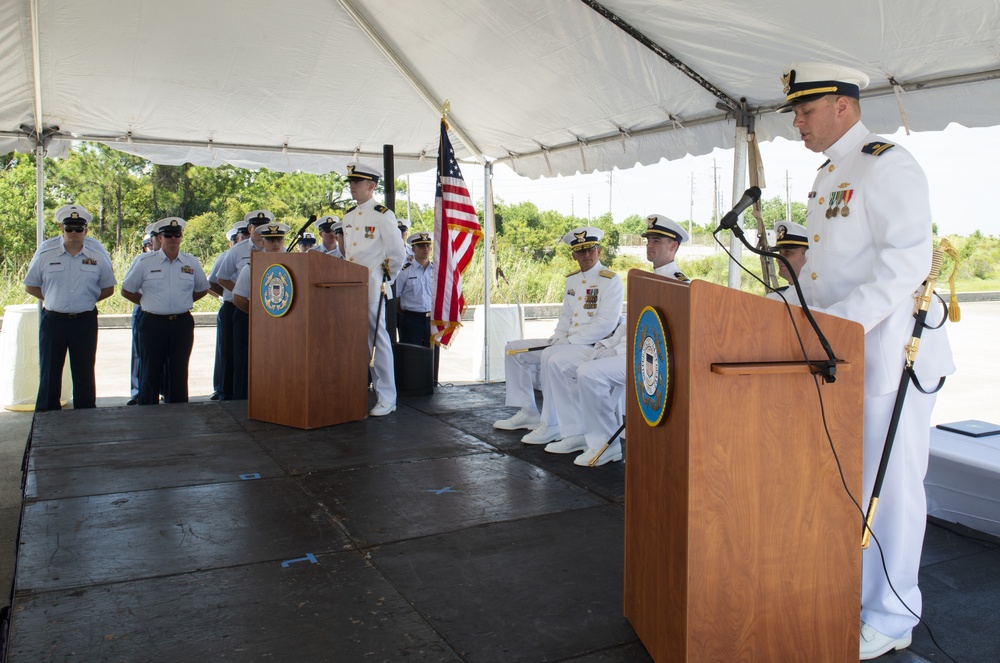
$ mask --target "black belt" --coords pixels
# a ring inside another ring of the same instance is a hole
[[[178,314],[172,314],[166,315],[149,313],[144,311],[142,315],[147,315],[156,318],[160,318],[168,320],[174,320],[185,315],[189,315],[189,312],[186,312]]]
[[[427,311],[413,311],[402,309],[402,312],[406,314],[411,315],[428,317],[432,314]]]
[[[45,308],[45,313],[59,318],[70,319],[74,319],[96,313],[96,309],[75,313],[67,313],[52,311]]]

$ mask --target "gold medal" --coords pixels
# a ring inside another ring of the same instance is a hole
[[[848,204],[851,199],[853,195],[853,189],[849,189],[843,192],[844,200],[844,204],[842,209],[840,213],[842,217],[847,217],[850,213],[849,209]]]

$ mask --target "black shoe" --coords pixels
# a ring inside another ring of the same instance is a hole
[[[220,400],[220,394],[218,393],[213,393],[210,398],[210,400],[215,401]]]
[[[137,405],[138,403],[138,397],[133,397],[128,400],[126,404],[130,406]]]

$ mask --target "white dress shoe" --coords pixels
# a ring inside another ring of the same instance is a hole
[[[369,416],[376,417],[385,416],[395,411],[396,405],[379,402],[369,413]]]
[[[593,466],[600,466],[610,462],[621,461],[622,457],[621,446],[619,442],[615,442],[604,451]],[[578,466],[588,467],[591,461],[597,454],[599,450],[593,449],[588,449],[574,459],[574,464]]]
[[[540,422],[540,418],[538,414],[527,414],[523,409],[518,411],[515,415],[507,419],[498,420],[492,424],[494,428],[505,430],[515,430],[522,429],[533,430]]]
[[[585,435],[577,435],[568,437],[558,441],[549,443],[545,448],[546,452],[558,454],[566,454],[578,451],[587,448]]]
[[[908,632],[902,637],[894,638],[881,633],[869,625],[862,621],[860,635],[860,660],[870,660],[878,657],[892,650],[901,650],[910,646],[912,639],[912,632]]]
[[[545,424],[539,424],[533,431],[522,437],[522,442],[528,444],[544,444],[561,439],[561,434],[558,425],[554,425],[550,426]]]

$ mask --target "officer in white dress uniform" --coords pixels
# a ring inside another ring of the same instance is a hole
[[[164,371],[167,375],[164,403],[188,403],[188,371],[190,355],[193,346],[194,322],[190,313],[193,303],[209,292],[209,283],[198,260],[192,256],[179,250],[186,221],[178,217],[168,217],[158,221],[154,228],[160,234],[161,246],[160,251],[142,255],[131,267],[122,282],[121,296],[132,302],[140,304],[143,312],[139,324],[140,372],[139,405],[158,404]]]
[[[375,202],[372,196],[382,172],[372,167],[356,162],[347,165],[350,192],[357,205],[346,212],[343,219],[343,239],[341,246],[345,259],[369,269],[368,331],[369,351],[375,346],[375,362],[372,368],[372,381],[378,402],[369,413],[370,416],[384,416],[396,410],[396,392],[393,353],[385,321],[385,308],[393,305],[391,286],[403,264],[405,252],[394,213],[384,206]],[[386,299],[380,308],[380,299],[384,294]]]
[[[320,234],[320,242],[315,245],[312,249],[334,257],[343,258],[343,254],[339,246],[339,238],[337,232],[342,226],[340,219],[332,215],[328,215],[320,218],[317,222],[317,227]]]
[[[98,334],[96,303],[112,295],[117,282],[107,253],[86,242],[87,227],[92,217],[82,206],[68,205],[56,210],[55,221],[63,226],[62,236],[35,254],[23,282],[27,293],[41,300],[43,305],[39,326],[39,385],[35,407],[36,411],[61,410],[62,374],[68,351],[72,372],[74,409],[95,408],[96,404],[95,366]]]
[[[776,239],[771,251],[783,256],[790,264],[797,279],[805,262],[809,243],[806,234],[806,229],[802,225],[789,221],[783,220],[775,224],[775,231]],[[784,300],[791,304],[799,304],[795,289],[786,284],[767,294],[766,297],[780,301]],[[790,284],[794,279],[782,261],[777,260],[778,276]]]
[[[913,333],[915,294],[930,272],[932,248],[932,227],[927,179],[909,152],[871,133],[861,121],[860,90],[869,83],[866,74],[843,66],[817,63],[794,64],[783,77],[788,110],[794,111],[794,123],[806,147],[829,157],[818,172],[807,206],[808,257],[802,271],[802,289],[806,302],[817,310],[861,323],[865,332],[864,464],[862,505],[868,504],[904,364],[904,349]],[[872,529],[884,555],[888,576],[902,600],[919,616],[922,598],[917,583],[926,518],[926,504],[923,483],[928,461],[930,416],[936,396],[923,394],[911,387],[907,392]],[[918,622],[894,595],[882,567],[878,546],[874,543],[863,552],[860,660],[867,660],[910,644],[912,627]],[[934,386],[938,378],[955,371],[944,328],[924,331],[914,368],[923,386]]]
[[[624,416],[624,398],[628,361],[626,356],[628,332],[627,323],[619,325],[613,336],[598,342],[584,362],[566,361],[561,356],[553,359],[548,373],[553,401],[564,436],[562,440],[548,445],[545,450],[552,453],[570,453],[582,451],[573,461],[577,466],[587,466],[609,439],[620,424],[620,417]],[[655,274],[686,282],[687,278],[674,262],[680,244],[689,239],[688,233],[676,222],[663,215],[653,214],[646,218],[646,231],[641,235],[647,239],[647,258],[653,265]],[[598,466],[622,459],[621,443],[616,439],[594,464]]]
[[[547,379],[549,361],[559,355],[568,360],[582,361],[592,350],[594,344],[612,334],[619,324],[624,296],[624,287],[620,278],[601,263],[599,243],[604,232],[595,227],[581,227],[567,233],[562,241],[570,246],[580,269],[567,276],[562,311],[553,335],[548,339],[526,339],[507,343],[505,359],[506,385],[506,405],[520,408],[513,417],[495,422],[493,427],[510,430],[533,428],[521,441],[528,444],[545,444],[562,438]],[[543,397],[543,406],[540,415],[535,400],[532,372],[537,370]],[[543,351],[509,352],[547,345]]]

